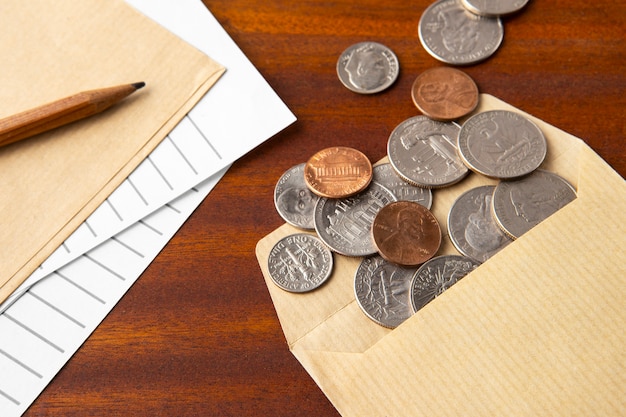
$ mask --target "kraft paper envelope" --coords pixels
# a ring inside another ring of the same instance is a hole
[[[548,156],[542,168],[562,175],[578,189],[576,199],[494,256],[392,331],[376,325],[361,312],[353,296],[353,277],[360,260],[335,255],[335,269],[329,281],[312,293],[291,294],[274,285],[268,275],[267,256],[276,241],[299,230],[288,225],[282,226],[257,243],[257,256],[290,349],[343,416],[626,416],[626,182],[581,140],[528,115],[541,128],[548,140]],[[451,188],[434,190],[433,212],[445,227],[448,209],[458,194],[473,187],[494,182],[474,173]],[[479,111],[493,109],[520,111],[491,96],[482,95]],[[439,254],[457,253],[448,238]]]
[[[3,35],[0,50],[3,61],[0,82],[1,99],[0,118],[83,91],[142,81],[147,85],[105,112],[59,129],[0,149],[0,177],[1,181],[0,214],[2,229],[0,236],[0,301],[4,300],[77,227],[81,224],[157,145],[217,80],[224,70],[222,66],[162,28],[120,0],[3,0],[0,10],[0,25]]]

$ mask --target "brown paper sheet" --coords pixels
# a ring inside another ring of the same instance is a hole
[[[26,278],[82,223],[155,147],[219,78],[224,68],[132,8],[121,0],[35,0],[31,1],[3,0],[0,21],[3,35],[0,50],[3,61],[0,89],[3,97],[0,118],[82,91],[142,81],[147,82],[145,87],[105,112],[57,130],[0,149],[0,176],[1,180],[0,215],[3,230],[0,236],[0,302],[4,299]]]
[[[269,278],[266,259],[275,241],[298,230],[285,224],[261,240],[257,246],[257,257],[290,349],[343,416],[592,416],[626,415],[626,277],[626,182],[581,140],[526,114],[541,127],[549,143],[547,159],[541,168],[560,174],[577,187],[577,199],[505,248],[394,330],[382,328],[364,316],[353,296],[353,277],[360,260],[335,255],[335,269],[328,283],[311,293],[293,294],[279,289]],[[473,173],[456,186],[434,191],[433,211],[443,225],[453,200],[467,189],[494,181]],[[478,112],[495,108],[522,112],[493,97],[483,94]],[[439,254],[457,253],[449,239],[445,239]]]

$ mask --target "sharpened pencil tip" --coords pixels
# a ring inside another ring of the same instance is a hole
[[[145,86],[145,82],[136,82],[138,83],[133,83],[132,85],[135,89],[139,89]]]

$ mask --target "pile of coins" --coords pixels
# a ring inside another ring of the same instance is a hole
[[[461,125],[434,111],[436,119],[423,115],[414,116],[400,123],[390,134],[387,146],[388,162],[373,166],[363,153],[349,147],[335,147],[320,150],[306,162],[292,167],[282,175],[275,187],[274,200],[277,211],[285,221],[304,231],[279,240],[269,254],[268,264],[271,278],[279,287],[292,292],[306,292],[318,288],[331,276],[334,254],[363,258],[354,276],[355,297],[361,309],[370,319],[385,327],[394,328],[493,255],[576,197],[574,188],[560,176],[538,168],[545,158],[547,151],[546,139],[536,124],[518,113],[502,110],[479,112],[470,117]],[[461,194],[451,206],[447,220],[448,236],[461,255],[436,255],[441,245],[442,233],[438,220],[430,210],[435,190],[454,185],[472,172],[500,181],[495,185],[478,186]],[[465,110],[475,108],[472,100]]]
[[[270,251],[268,266],[271,279],[282,289],[292,292],[312,292],[332,276],[333,254],[363,258],[354,276],[354,294],[359,307],[372,321],[389,328],[396,327],[448,288],[530,229],[576,198],[575,188],[558,175],[539,169],[547,154],[547,141],[537,125],[518,113],[502,110],[485,111],[473,115],[459,125],[458,121],[476,110],[480,93],[473,80],[462,71],[448,67],[438,67],[422,72],[413,83],[411,94],[414,104],[423,113],[403,121],[394,128],[387,141],[387,162],[373,166],[363,152],[347,147],[334,147],[320,150],[306,162],[292,167],[281,176],[274,190],[275,207],[284,221],[304,231],[282,238]],[[502,26],[498,16],[519,10],[527,1],[439,0],[426,10],[420,21],[420,37],[427,50],[443,61],[454,64],[470,64],[486,58],[502,41]],[[389,48],[374,42],[362,42],[347,49],[338,60],[337,72],[342,85],[364,95],[379,92],[391,86],[397,77],[399,65],[396,56]],[[446,219],[449,238],[460,255],[437,255],[442,242],[440,222],[430,210],[436,190],[457,184],[471,172],[498,180],[497,185],[480,186],[464,192],[453,203]],[[444,47],[432,43],[437,37]],[[479,43],[479,54],[473,48]]]
[[[517,12],[525,6],[528,0],[437,0],[426,9],[420,19],[418,27],[419,38],[422,45],[429,54],[440,61],[454,65],[471,65],[487,59],[495,53],[502,43],[504,32],[501,16]]]

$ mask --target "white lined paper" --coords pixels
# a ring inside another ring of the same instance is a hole
[[[204,6],[199,0],[172,0],[165,2],[152,2],[148,0],[128,0],[136,7],[224,65],[228,70],[198,104],[151,154],[21,287],[25,292],[0,315],[0,416],[20,416],[99,324],[219,180],[233,161],[293,122],[295,118]]]

